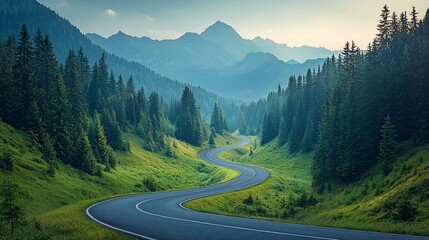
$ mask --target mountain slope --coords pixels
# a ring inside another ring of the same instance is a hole
[[[147,37],[133,37],[120,32],[106,39],[96,34],[90,34],[86,35],[92,42],[121,57],[144,64],[167,76],[185,83],[200,86],[223,96],[247,100],[255,100],[266,95],[279,84],[286,85],[290,75],[297,74],[304,74],[308,68],[316,68],[319,60],[302,63],[296,62],[287,63],[278,61],[282,55],[282,60],[298,59],[303,61],[307,59],[324,58],[336,53],[323,48],[314,48],[306,46],[295,48],[290,48],[285,45],[281,45],[269,40],[263,40],[259,41],[243,39],[232,27],[222,22],[218,21],[200,34],[192,33],[187,33],[175,40],[153,40]],[[260,61],[265,61],[265,63],[260,62],[256,68],[243,68],[243,65],[248,65],[250,60],[247,56],[253,53],[260,53],[256,58]],[[278,58],[277,60],[265,57],[265,53],[270,53]],[[273,68],[270,64],[276,64]],[[241,71],[236,70],[241,67]],[[288,65],[297,65],[292,67]]]
[[[209,78],[205,81],[201,81],[201,86],[207,89],[209,89],[223,96],[234,96],[240,99],[249,100],[260,99],[266,97],[267,93],[272,91],[277,88],[279,84],[285,88],[288,84],[289,76],[292,75],[305,74],[309,68],[313,69],[322,64],[325,59],[319,59],[309,60],[301,64],[289,64],[280,60],[270,53],[256,52],[258,53],[250,53],[246,55],[245,59],[232,66],[229,67],[218,73],[219,75],[212,79]]]
[[[105,50],[94,44],[87,38],[74,26],[68,21],[46,7],[40,4],[35,0],[0,0],[0,36],[3,40],[10,35],[19,36],[19,32],[22,24],[26,24],[27,29],[32,36],[36,33],[38,28],[44,33],[48,34],[53,44],[56,55],[60,62],[64,62],[70,49],[78,50],[81,46],[88,57],[90,65],[94,64],[100,57]],[[136,62],[132,62],[108,53],[106,57],[107,63],[111,68],[117,77],[120,73],[126,79],[132,75],[137,89],[143,86],[147,93],[155,91],[166,100],[174,99],[178,99],[184,86],[183,84],[165,77],[142,65]],[[217,98],[215,95],[199,88],[191,87],[203,113],[207,116],[211,113],[211,106]]]
[[[260,185],[245,190],[200,199],[185,203],[187,208],[212,213],[313,225],[364,230],[429,236],[429,211],[429,144],[403,151],[394,163],[392,172],[386,176],[381,173],[379,164],[374,166],[357,182],[346,184],[330,184],[329,191],[321,195],[311,195],[311,163],[314,152],[306,153],[290,154],[285,147],[277,147],[277,140],[266,145],[259,147],[250,156],[249,151],[250,145],[224,153],[220,157],[231,161],[260,166],[270,171],[270,178]],[[412,145],[412,141],[401,143],[405,149]],[[406,220],[398,218],[402,214],[411,218]],[[253,202],[250,204],[245,200],[252,196]]]
[[[83,210],[88,205],[107,197],[124,194],[188,188],[193,187],[199,187],[231,179],[236,176],[235,172],[208,165],[198,158],[199,149],[177,140],[172,148],[175,158],[168,158],[162,153],[154,153],[143,150],[143,140],[132,134],[127,134],[126,138],[130,143],[130,152],[118,152],[114,155],[120,160],[116,168],[109,172],[103,172],[102,177],[90,175],[69,165],[58,163],[58,169],[53,177],[48,174],[48,166],[34,140],[26,132],[19,131],[0,121],[0,142],[2,142],[2,152],[9,152],[15,157],[15,163],[12,172],[0,170],[0,186],[6,178],[18,185],[20,198],[19,202],[25,209],[27,224],[12,236],[0,224],[0,239],[118,239],[121,235],[116,232],[108,230],[89,220],[85,215]],[[219,135],[215,142],[221,144],[227,141],[237,141],[232,138],[226,138]],[[1,202],[4,196],[0,195]]]

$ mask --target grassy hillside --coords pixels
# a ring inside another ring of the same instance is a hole
[[[313,196],[311,192],[311,160],[312,154],[289,154],[285,148],[279,148],[275,141],[261,147],[257,148],[253,155],[249,155],[250,146],[246,146],[240,149],[230,151],[221,155],[225,159],[256,165],[267,169],[270,173],[270,178],[260,185],[244,190],[196,200],[186,203],[187,207],[197,210],[230,215],[305,224],[365,230],[424,235],[429,235],[429,171],[429,145],[413,149],[411,143],[402,143],[399,147],[400,157],[396,160],[392,172],[386,176],[381,174],[380,166],[376,165],[363,175],[360,181],[344,185],[330,185],[324,194]]]
[[[143,150],[143,142],[137,137],[131,134],[125,135],[131,146],[131,153],[115,153],[120,164],[110,173],[104,171],[102,177],[92,176],[69,166],[60,164],[54,178],[47,174],[48,166],[34,142],[26,134],[0,122],[0,140],[2,147],[1,151],[10,151],[16,159],[14,170],[10,172],[0,172],[0,182],[7,178],[17,184],[19,188],[20,203],[25,209],[27,225],[11,238],[22,239],[28,236],[43,238],[48,237],[54,239],[106,239],[129,238],[126,236],[104,228],[99,225],[88,220],[84,214],[84,208],[104,198],[125,194],[199,187],[228,180],[236,176],[237,172],[208,165],[197,157],[199,149],[177,140],[170,140],[175,158],[165,157],[163,153],[153,153]],[[225,137],[219,136],[218,142],[232,141],[231,137]],[[8,228],[0,227],[1,234],[8,233]]]

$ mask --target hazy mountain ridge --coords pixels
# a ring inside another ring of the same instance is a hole
[[[251,41],[259,48],[266,52],[271,53],[276,56],[280,59],[287,62],[293,60],[300,62],[304,62],[309,59],[322,58],[333,55],[337,55],[342,51],[334,51],[327,49],[323,47],[314,47],[305,45],[298,47],[290,47],[285,44],[281,44],[277,43],[270,39],[264,39],[260,37],[256,37]]]
[[[58,60],[63,63],[68,55],[70,48],[77,52],[81,46],[88,58],[91,67],[97,61],[105,50],[109,50],[93,44],[87,37],[82,34],[78,28],[73,25],[66,19],[60,16],[55,12],[34,0],[0,0],[0,36],[4,42],[8,36],[13,34],[16,39],[24,22],[29,32],[33,37],[38,29],[47,34],[52,42]],[[111,53],[106,54],[107,63],[117,77],[120,73],[126,81],[132,75],[137,89],[144,87],[147,93],[155,91],[165,100],[178,99],[185,84],[172,80],[157,73],[133,59],[126,59],[122,57],[110,54],[114,52],[108,51]],[[191,87],[193,92],[202,111],[206,117],[209,116],[214,101],[220,101],[216,95],[198,87]],[[128,37],[127,35],[119,33],[115,38]],[[97,38],[97,35],[93,34],[92,39]]]
[[[303,74],[310,68],[315,68],[324,61],[319,60],[306,62],[307,59],[325,58],[337,53],[323,48],[315,48],[306,46],[291,48],[284,44],[278,44],[269,39],[256,38],[252,40],[244,39],[230,26],[222,22],[218,21],[206,29],[201,34],[193,33],[186,33],[176,40],[154,40],[147,37],[135,37],[127,35],[121,31],[107,38],[102,37],[96,34],[85,34],[92,42],[121,57],[144,64],[162,74],[182,82],[200,86],[223,96],[247,100],[255,100],[264,96],[279,84],[285,86],[290,75]],[[296,60],[305,62],[305,63],[301,63]]]

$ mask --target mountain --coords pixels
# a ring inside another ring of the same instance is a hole
[[[290,47],[285,44],[280,44],[273,41],[269,39],[264,39],[260,37],[255,37],[252,41],[255,45],[259,49],[264,52],[270,53],[276,56],[280,59],[284,61],[288,61],[293,60],[300,62],[304,62],[309,59],[324,58],[328,56],[340,54],[340,51],[332,51],[322,47],[313,47],[305,45],[298,47]]]
[[[216,45],[222,48],[227,52],[237,61],[243,60],[246,55],[251,52],[260,52],[261,50],[251,41],[243,39],[232,27],[222,22],[218,21],[216,23],[208,27],[205,31],[201,33],[201,36],[210,41]]]
[[[244,60],[224,70],[217,79],[222,79],[222,84],[214,84],[210,85],[206,84],[200,86],[216,92],[221,95],[226,96],[236,96],[240,99],[250,100],[254,99],[258,99],[266,97],[266,93],[270,92],[277,88],[279,84],[285,88],[288,84],[288,80],[290,75],[304,74],[310,68],[323,64],[324,58],[309,60],[301,64],[292,64],[286,63],[269,53],[256,52],[247,54]],[[229,88],[221,87],[228,84]],[[216,81],[211,81],[212,83]]]
[[[323,48],[314,48],[306,46],[298,48],[290,48],[285,45],[278,44],[270,40],[257,39],[251,40],[244,39],[230,26],[222,22],[218,21],[206,29],[201,34],[193,33],[186,33],[176,40],[154,40],[147,37],[133,37],[120,32],[107,38],[102,37],[96,34],[90,34],[86,35],[92,42],[117,55],[131,61],[135,61],[145,65],[170,78],[207,89],[225,97],[246,100],[254,100],[266,96],[268,92],[276,88],[278,84],[287,85],[287,81],[290,75],[299,74],[304,74],[308,68],[316,68],[318,64],[323,62],[318,60],[302,63],[295,61],[285,62],[285,55],[290,54],[288,60],[295,59],[302,60],[324,58],[335,53]]]
[[[292,60],[287,60],[289,61],[285,62],[291,65],[298,64],[300,63],[294,59],[290,59]]]
[[[19,32],[22,24],[26,24],[27,29],[33,37],[38,28],[44,33],[48,34],[52,42],[57,57],[59,61],[64,63],[70,49],[77,51],[81,46],[86,54],[91,65],[97,61],[105,50],[99,46],[95,45],[86,37],[81,33],[79,29],[53,11],[34,0],[0,0],[0,36],[3,40],[10,35],[19,36]],[[184,86],[184,84],[165,77],[142,65],[138,59],[129,58],[130,60],[118,57],[111,52],[106,55],[107,63],[117,77],[121,73],[126,81],[132,74],[137,89],[144,87],[147,93],[155,91],[165,100],[178,99]],[[191,87],[194,94],[201,109],[205,116],[209,116],[213,103],[218,97],[214,94],[197,87]],[[119,33],[111,37],[111,41],[116,42],[120,42],[130,37],[122,33]],[[148,46],[145,51],[153,46],[146,43],[157,42],[144,37],[141,41],[145,44],[138,44],[144,46]],[[94,41],[98,38],[96,34],[88,35]],[[193,42],[186,38],[185,42],[189,45]],[[128,47],[119,50],[126,51]],[[202,45],[199,49],[205,49]],[[167,50],[177,47],[173,46]],[[102,41],[101,37],[97,40]],[[127,54],[135,49],[131,50]]]

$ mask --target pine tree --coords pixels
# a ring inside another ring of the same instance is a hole
[[[386,4],[383,8],[381,15],[380,14],[381,18],[379,21],[379,23],[377,26],[378,31],[377,38],[377,44],[382,48],[380,49],[384,49],[388,46],[386,46],[388,40],[390,29],[389,17],[390,11],[387,5]]]
[[[164,135],[163,122],[164,120],[161,111],[160,107],[161,108],[158,95],[154,92],[150,95],[149,100],[149,110],[148,108],[150,122],[152,127],[150,132],[148,133],[151,135],[150,138],[155,146],[155,151],[159,151],[163,149],[165,144],[164,141]]]
[[[33,133],[41,128],[40,113],[36,101],[36,94],[32,70],[33,56],[33,51],[32,46],[30,40],[30,36],[24,24],[21,29],[19,42],[18,43],[16,54],[16,63],[14,67],[14,78],[19,82],[20,86],[20,93],[21,99],[19,99],[19,108],[17,117],[14,121],[18,127],[22,127]]]
[[[262,127],[261,141],[261,145],[263,145],[271,141],[275,137],[273,127],[272,118],[270,113],[269,113],[265,115]]]
[[[112,149],[111,148],[107,143],[107,139],[105,135],[104,129],[101,123],[99,114],[95,111],[95,127],[94,131],[95,136],[95,140],[94,144],[96,149],[99,154],[100,159],[97,159],[106,166],[106,169],[110,169],[110,167],[115,168],[116,164],[116,160],[113,155]]]
[[[48,174],[52,176],[55,175],[56,170],[57,166],[57,157],[56,152],[55,152],[53,143],[51,139],[48,134],[44,134],[42,137],[41,142],[42,140],[42,147],[41,151],[43,155],[43,159],[48,163]]]
[[[14,81],[12,67],[15,63],[15,43],[13,38],[9,37],[5,43],[0,42],[0,77],[0,97],[0,118],[4,121],[16,126],[17,123],[13,121],[17,117],[19,106],[20,93],[18,90],[18,84]]]
[[[123,132],[126,128],[126,124],[125,105],[125,91],[123,83],[123,80],[121,75],[120,74],[116,85],[117,93],[116,97],[116,101],[114,105],[114,109],[116,114],[116,118],[119,125]],[[143,92],[143,96],[144,98],[144,94]]]
[[[101,95],[102,99],[107,99],[110,93],[110,84],[109,80],[108,67],[106,61],[106,54],[104,51],[103,53],[99,60],[98,65],[98,85],[100,92],[101,90]],[[102,109],[96,109],[99,111]]]
[[[92,76],[91,81],[88,88],[87,98],[89,115],[92,116],[97,109],[99,110],[100,101],[99,96],[97,96],[100,90],[99,76],[98,72],[98,65],[96,62],[92,68]]]
[[[77,55],[78,68],[79,76],[80,74],[81,82],[83,87],[83,91],[85,98],[86,100],[88,96],[87,96],[91,79],[91,75],[90,68],[87,57],[86,56],[84,53],[82,48],[80,48]]]
[[[288,137],[287,139],[286,130],[287,132],[286,120],[282,116],[280,123],[279,129],[278,144],[279,146],[283,146],[287,141]]]
[[[221,134],[222,134],[225,129],[227,131],[228,129],[225,118],[224,118],[222,110],[220,108],[216,102],[212,113],[212,114],[210,127],[214,129],[215,129],[216,133]]]
[[[196,146],[201,146],[203,139],[203,130],[202,119],[198,107],[196,106],[195,99],[192,92],[188,86],[186,86],[182,93],[182,96],[180,102],[180,111],[176,121],[176,137],[180,140],[190,143]]]
[[[412,9],[411,14],[410,12],[411,18],[410,26],[409,28],[411,33],[413,34],[418,28],[419,21],[418,20],[417,14],[418,14],[415,7],[413,5]]]
[[[83,131],[81,132],[80,132],[78,141],[77,146],[77,152],[76,157],[78,161],[76,167],[77,167],[86,172],[90,174],[94,174],[96,169],[96,162],[87,134]]]
[[[382,127],[380,131],[381,131],[380,149],[380,153],[379,158],[381,162],[381,169],[383,174],[386,175],[391,171],[393,162],[394,162],[396,154],[395,155],[396,141],[395,143],[396,132],[394,128],[394,125],[392,124],[390,116],[385,117],[385,122]]]
[[[73,119],[72,123],[73,127],[72,128],[74,133],[79,133],[83,130],[86,130],[87,120],[86,109],[86,105],[84,99],[84,89],[82,79],[79,74],[78,63],[75,53],[71,50],[65,64],[65,75],[64,77],[68,92],[68,100],[71,106],[71,119]],[[76,140],[78,136],[75,136],[74,140]]]
[[[215,136],[215,132],[216,131],[212,130],[209,137],[209,143],[208,141],[209,145],[214,146],[215,144],[215,139],[213,138],[215,138],[214,134]]]
[[[297,87],[296,92],[297,95],[295,100],[297,104],[296,110],[295,112],[295,116],[293,117],[292,126],[290,130],[289,143],[289,151],[292,153],[296,152],[300,150],[301,142],[305,132],[305,122],[306,122],[305,118],[306,112],[305,114],[305,109],[303,97],[304,91],[304,79],[300,76],[299,75],[298,80],[296,87]]]
[[[103,127],[104,125],[106,139],[109,146],[110,146],[115,150],[119,150],[126,151],[128,150],[122,136],[122,133],[119,125],[117,121],[116,115],[114,110],[111,110],[105,109],[103,113],[101,115],[101,120]]]
[[[135,89],[132,76],[130,77],[127,83],[125,92],[126,96],[125,109],[126,118],[129,123],[134,126],[137,124],[137,120],[138,118],[136,112],[137,114],[137,103],[135,93]]]
[[[52,125],[49,131],[50,136],[52,136],[55,150],[59,159],[65,163],[68,164],[72,162],[72,156],[74,152],[72,140],[73,138],[70,126],[72,122],[70,113],[71,109],[67,96],[66,88],[59,69],[56,76],[55,96],[53,100],[53,106],[51,110],[53,114]]]
[[[1,196],[3,197],[3,201],[1,202],[1,206],[0,210],[1,218],[4,222],[10,226],[11,232],[13,234],[15,229],[24,223],[24,212],[23,208],[19,205],[18,200],[18,186],[10,180],[6,178],[3,183],[1,191]]]

